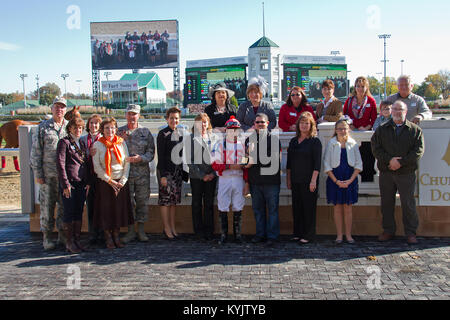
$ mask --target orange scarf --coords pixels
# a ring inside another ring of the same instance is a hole
[[[110,178],[111,176],[111,149],[119,163],[122,163],[123,159],[122,155],[119,150],[118,145],[122,144],[124,140],[120,137],[115,135],[112,141],[107,140],[106,138],[102,136],[102,137],[98,139],[98,141],[104,144],[106,148],[105,159],[105,165],[106,173]]]

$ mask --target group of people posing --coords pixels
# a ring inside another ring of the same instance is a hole
[[[136,30],[132,36],[128,31],[124,38],[120,38],[115,41],[112,39],[109,41],[99,41],[98,39],[92,40],[92,56],[93,66],[103,68],[110,67],[124,63],[130,64],[149,65],[168,63],[168,44],[169,34],[166,29],[161,35],[156,31],[152,34],[150,30],[148,35],[144,32],[139,36]]]
[[[190,181],[192,193],[192,221],[195,234],[207,240],[214,240],[214,200],[216,196],[220,223],[220,245],[228,241],[229,212],[232,212],[233,241],[241,242],[242,214],[246,195],[250,193],[256,224],[256,233],[251,242],[272,245],[278,240],[280,232],[278,212],[281,177],[281,146],[276,129],[277,119],[271,103],[261,100],[265,95],[265,84],[257,79],[251,79],[247,91],[248,101],[236,108],[229,102],[234,93],[221,82],[210,88],[211,104],[201,113],[197,115],[191,132],[187,133],[179,126],[181,111],[175,107],[166,111],[167,126],[158,133],[156,144],[149,130],[139,125],[140,106],[129,105],[126,113],[127,125],[118,128],[115,118],[102,119],[99,115],[90,116],[86,124],[78,116],[69,121],[64,119],[66,100],[57,98],[52,105],[53,118],[40,124],[33,138],[31,165],[40,190],[39,196],[44,249],[51,250],[57,245],[50,238],[55,224],[54,211],[57,202],[56,225],[60,242],[65,244],[68,252],[76,253],[86,249],[80,242],[82,212],[86,201],[89,220],[90,243],[104,240],[108,249],[120,248],[132,240],[149,241],[143,227],[149,216],[147,203],[150,193],[150,164],[157,150],[157,176],[159,187],[158,203],[163,224],[163,236],[170,241],[180,237],[176,229],[176,205],[180,203],[183,181]],[[394,214],[396,191],[400,193],[405,233],[409,244],[417,243],[415,236],[418,225],[414,196],[415,174],[418,162],[424,151],[422,130],[414,122],[429,118],[431,114],[421,98],[411,93],[412,86],[408,77],[398,79],[399,93],[388,98],[377,120],[377,107],[370,93],[367,80],[361,76],[355,82],[355,91],[344,104],[333,97],[333,82],[325,80],[321,87],[325,98],[315,111],[308,105],[302,88],[294,87],[279,114],[279,126],[282,130],[295,132],[287,151],[286,184],[292,193],[293,235],[291,240],[303,245],[315,240],[319,174],[322,167],[327,175],[326,188],[327,202],[333,204],[337,235],[336,244],[344,242],[355,243],[352,234],[352,205],[358,201],[358,176],[364,169],[360,148],[351,135],[351,130],[371,130],[376,121],[381,124],[375,132],[369,145],[380,171],[380,190],[384,232],[379,238],[380,242],[390,240],[396,233]],[[335,122],[335,131],[322,156],[322,145],[317,135],[317,124],[324,121]],[[129,227],[123,238],[119,238],[120,227]],[[81,136],[85,128],[88,134]]]

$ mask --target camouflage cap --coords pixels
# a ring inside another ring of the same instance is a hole
[[[140,109],[141,109],[140,105],[134,104],[129,104],[127,107],[126,112],[131,112],[135,113],[140,114]]]
[[[63,97],[58,97],[58,96],[54,98],[52,106],[56,104],[61,104],[65,106],[66,108],[67,106],[67,102],[65,98]]]

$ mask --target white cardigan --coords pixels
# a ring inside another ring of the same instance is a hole
[[[327,147],[325,151],[324,160],[324,172],[326,173],[330,171],[334,168],[336,168],[340,165],[341,149],[341,145],[337,138],[338,137],[333,137],[328,143]],[[362,161],[358,145],[356,141],[350,137],[348,137],[345,147],[347,151],[347,160],[349,166],[362,171]]]
[[[112,153],[111,160],[111,178],[116,180],[120,179],[119,183],[125,185],[128,179],[130,167],[130,163],[124,160],[129,156],[127,146],[125,141],[120,145],[118,145],[118,148],[123,157],[123,163],[119,163],[114,155]],[[95,156],[91,159],[93,160],[94,170],[98,178],[102,179],[103,181],[108,182],[110,178],[106,173],[105,166],[105,158],[106,148],[104,144],[97,140],[92,147],[97,150]]]

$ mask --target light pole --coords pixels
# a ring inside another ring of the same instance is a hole
[[[76,81],[78,84],[78,94],[79,92],[78,98],[80,99],[81,94],[80,93],[80,82],[81,84],[82,80],[76,80]]]
[[[392,36],[389,34],[383,34],[377,36],[381,39],[384,39],[384,60],[381,61],[384,62],[384,98],[386,98],[386,66],[386,62],[388,62],[388,60],[386,60],[386,39],[390,38]]]
[[[401,75],[405,74],[403,72],[403,64],[405,60],[403,58],[401,61],[400,59],[401,65]]]
[[[25,84],[25,80],[24,82],[25,77],[29,76],[26,74],[20,74],[20,78],[21,78],[23,83],[24,99],[24,105],[25,109],[27,106],[26,99]]]
[[[378,87],[379,98],[381,101],[381,92],[380,87]],[[378,72],[375,74],[382,76],[383,73],[382,72]]]
[[[37,86],[38,102],[40,106],[40,92],[39,81],[39,77],[37,74],[35,79],[37,82]]]
[[[69,77],[69,74],[61,74],[61,77],[64,79],[65,93],[64,97],[67,99],[67,93],[66,82],[66,78]]]
[[[108,83],[109,80],[109,76],[112,75],[112,72],[104,72],[104,74]],[[111,102],[110,99],[110,92],[108,92],[108,100],[109,104]]]

